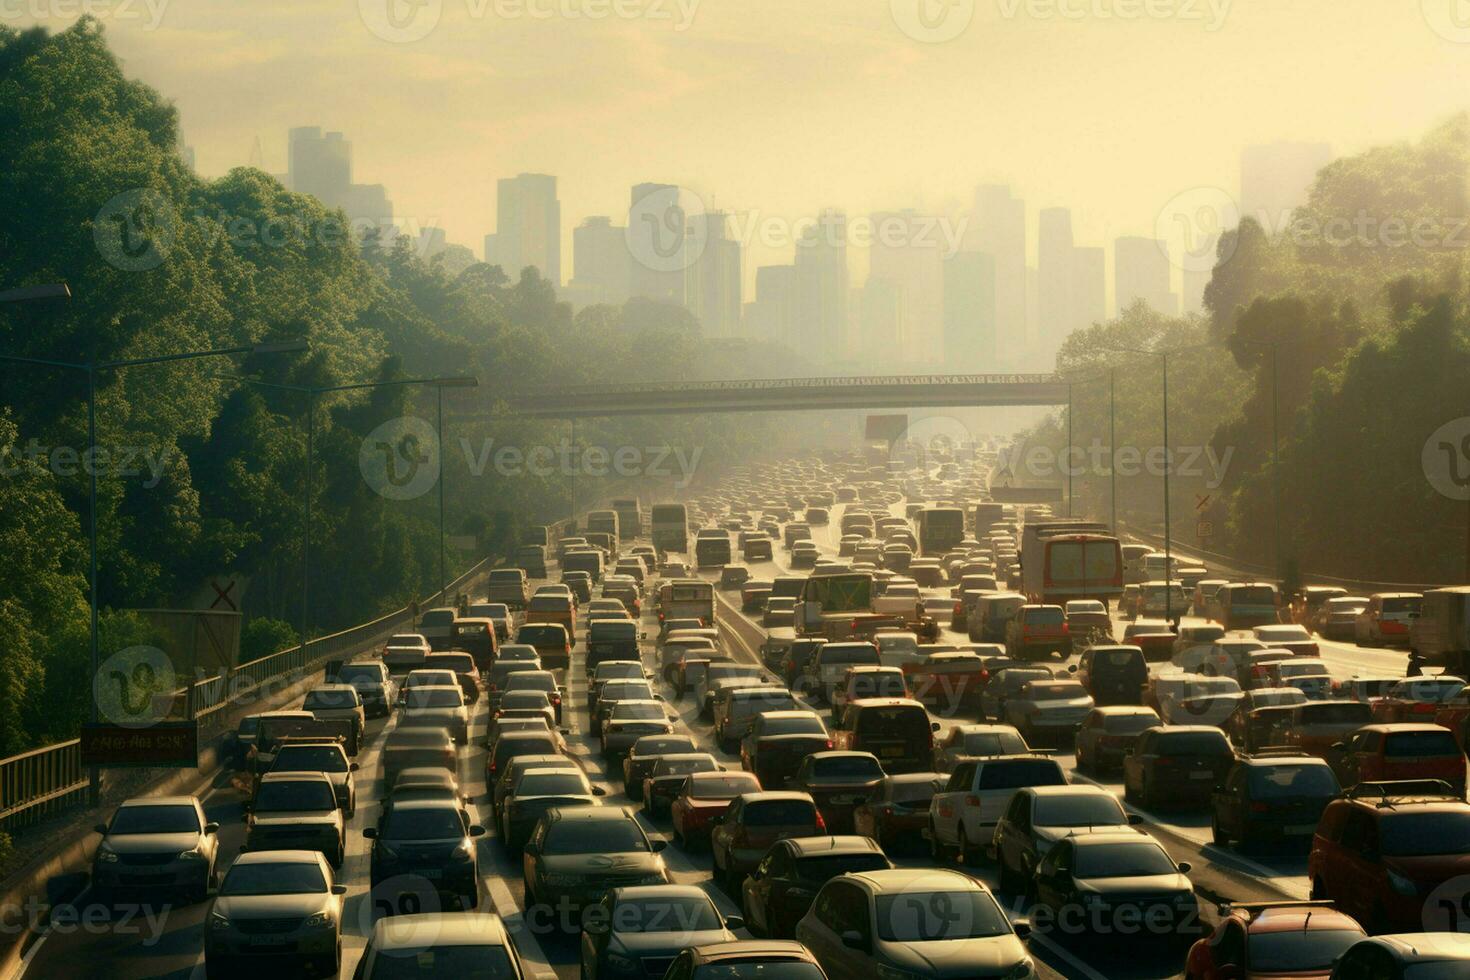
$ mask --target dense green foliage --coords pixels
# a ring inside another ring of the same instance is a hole
[[[450,578],[481,556],[509,548],[524,525],[568,516],[574,479],[560,471],[505,471],[490,461],[500,447],[556,446],[571,435],[565,423],[529,423],[495,413],[501,392],[545,383],[723,376],[760,371],[772,352],[740,348],[710,360],[697,323],[683,310],[643,301],[573,313],[531,269],[513,280],[498,268],[477,264],[454,275],[416,255],[406,238],[353,240],[343,216],[249,168],[204,181],[179,160],[176,112],[161,95],[124,76],[95,21],[85,18],[65,32],[0,32],[0,288],[60,281],[71,285],[69,304],[0,306],[0,353],[73,362],[138,358],[301,337],[310,341],[309,353],[221,358],[97,373],[97,439],[119,463],[131,453],[134,466],[99,466],[98,513],[103,656],[139,639],[136,621],[110,610],[196,607],[213,577],[247,581],[242,653],[254,657],[294,641],[301,623],[307,396],[299,391],[241,385],[232,375],[299,388],[473,373],[478,390],[444,391],[446,516]],[[86,372],[0,363],[0,447],[5,465],[0,511],[0,754],[74,734],[88,710],[86,555],[87,481],[75,458],[86,446]],[[403,386],[319,395],[310,413],[313,427],[310,630],[319,634],[364,621],[437,590],[439,581],[438,492],[390,500],[370,487],[359,461],[370,433],[400,415],[436,421],[436,391]],[[579,424],[575,442],[609,447],[678,445],[708,463],[763,443],[765,430],[755,422],[730,425],[691,419]],[[629,477],[576,476],[580,506],[629,486]],[[667,480],[640,483],[645,499],[668,488]]]

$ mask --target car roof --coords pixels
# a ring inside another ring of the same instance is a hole
[[[1382,733],[1430,732],[1449,732],[1449,729],[1437,724],[1427,723],[1380,723],[1362,726],[1356,731],[1361,732],[1368,731]]]
[[[172,796],[140,797],[124,800],[118,807],[184,805],[193,806],[199,803],[197,797],[180,795]]]
[[[430,944],[438,946],[454,946],[509,945],[506,928],[499,915],[482,911],[470,912],[446,912],[397,915],[380,919],[374,926],[371,941],[373,948],[377,951],[415,948]]]
[[[785,843],[798,856],[809,856],[819,854],[839,854],[882,853],[881,849],[873,839],[864,836],[852,835],[837,835],[835,836],[819,836],[785,839]]]
[[[269,782],[306,781],[318,781],[330,783],[330,779],[323,772],[317,771],[303,770],[299,771],[274,771],[263,774],[260,780],[262,784]]]
[[[318,867],[321,861],[320,852],[312,850],[285,849],[276,850],[241,851],[232,862],[232,867],[244,865],[265,864],[308,864]]]
[[[1371,941],[1377,944],[1388,947],[1404,962],[1470,961],[1470,944],[1465,941],[1464,934],[1456,932],[1426,932],[1418,933],[1374,936]]]
[[[618,821],[620,820],[638,823],[630,807],[624,806],[583,806],[566,808],[554,807],[546,811],[547,821],[602,822]]]
[[[935,888],[951,887],[955,890],[989,891],[986,887],[973,877],[949,869],[929,867],[913,868],[894,868],[854,873],[847,876],[866,884],[875,892],[906,890],[914,886],[927,886]]]
[[[1248,932],[1252,934],[1267,934],[1316,930],[1349,931],[1362,931],[1362,927],[1350,916],[1327,905],[1306,905],[1292,904],[1255,910],[1247,908],[1238,910],[1239,914],[1248,918]]]
[[[759,958],[779,958],[815,962],[814,956],[803,944],[793,941],[771,940],[736,940],[693,947],[689,950],[695,964],[703,964],[725,960],[735,960]]]
[[[1025,787],[1024,790],[1040,797],[1063,796],[1075,795],[1082,796],[1094,796],[1103,795],[1116,801],[1116,797],[1111,791],[1100,786],[1085,784],[1070,783],[1069,784]]]

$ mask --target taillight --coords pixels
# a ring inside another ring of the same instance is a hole
[[[834,741],[830,738],[826,740],[826,748],[830,750],[834,748]]]
[[[819,833],[825,833],[827,830],[827,825],[819,810],[816,813],[816,821],[815,825],[816,829]]]
[[[965,798],[965,805],[973,807],[980,807],[980,801],[978,796],[974,794],[968,794]]]
[[[954,615],[960,615],[963,611],[963,602],[956,602],[953,607],[952,611]]]

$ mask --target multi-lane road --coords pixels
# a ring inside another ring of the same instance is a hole
[[[31,980],[95,977],[117,980],[203,977],[203,939],[208,904],[148,910],[148,915],[96,908],[85,891],[59,923],[31,948],[22,975]],[[507,921],[530,970],[567,980],[579,974],[578,937],[534,929],[523,920],[520,865],[500,844],[485,798],[484,769],[486,713],[482,702],[473,717],[469,747],[461,751],[460,774],[472,819],[489,831],[479,842],[482,909],[498,911]],[[1211,845],[1207,815],[1154,813],[1132,808],[1177,860],[1189,862],[1206,921],[1215,920],[1214,899],[1253,900],[1306,897],[1303,855],[1244,856]],[[361,831],[377,821],[382,788],[377,777],[379,753],[393,722],[374,721],[359,755],[358,809],[349,826],[347,856],[338,879],[346,884],[343,976],[351,976],[378,911],[369,893],[369,853]],[[1030,943],[1042,976],[1151,980],[1178,975],[1183,959],[1182,947],[1157,941],[1101,944],[1037,934]],[[585,637],[581,637],[564,682],[570,748],[596,784],[607,790],[606,805],[632,805],[621,796],[621,777],[610,780],[594,739],[588,733],[582,654]],[[209,819],[220,822],[221,860],[228,862],[238,853],[245,835],[243,783],[226,775],[199,789]],[[1407,659],[1400,653],[1323,642],[1323,655],[1336,675],[1402,673]],[[688,854],[673,846],[663,853],[676,881],[704,886],[725,912],[738,912],[738,896],[725,895],[711,880],[708,853]],[[763,629],[722,595],[723,639],[729,655],[754,662]],[[694,703],[677,701],[671,688],[663,692],[679,716],[678,726],[731,767],[738,767],[738,757],[721,751]],[[842,507],[837,507],[830,526],[813,530],[818,549],[832,555]],[[791,572],[779,548],[773,562],[751,565],[752,576],[762,578]],[[993,870],[977,871],[1016,915],[1026,914],[1019,896],[1000,892]],[[913,854],[893,856],[901,864],[926,865],[931,860],[917,847]],[[1077,781],[1095,781],[1073,769],[1071,752],[1058,753],[1058,759]],[[651,821],[640,813],[639,818],[653,834],[668,837],[667,821]],[[975,718],[935,716],[942,728]],[[1103,779],[1100,783],[1121,796],[1121,783]],[[645,663],[654,666],[653,650],[644,648]]]

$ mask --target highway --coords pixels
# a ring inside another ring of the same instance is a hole
[[[79,918],[96,917],[99,924],[87,929],[52,930],[30,951],[23,975],[31,980],[67,977],[130,980],[204,977],[203,933],[207,904],[160,910],[153,919],[116,912],[103,922],[87,891],[75,902]],[[1305,854],[1243,856],[1210,844],[1209,818],[1199,813],[1153,813],[1130,806],[1178,861],[1188,861],[1206,922],[1215,921],[1215,899],[1264,900],[1306,897]],[[484,766],[486,717],[483,700],[476,709],[468,748],[461,750],[460,776],[472,818],[488,830],[479,843],[482,908],[500,913],[510,926],[530,971],[566,980],[579,975],[578,937],[530,928],[523,918],[520,867],[500,845],[485,799]],[[338,879],[349,887],[344,906],[343,976],[351,976],[379,910],[369,895],[369,856],[361,830],[376,823],[382,786],[376,777],[379,751],[394,722],[372,721],[358,760],[358,809],[350,823],[347,857]],[[1037,934],[1030,943],[1041,977],[1156,979],[1179,975],[1184,947],[1162,942],[1100,944]],[[583,667],[584,633],[564,678],[569,748],[596,783],[609,791],[604,805],[624,805],[620,780],[610,781],[594,740],[588,735]],[[208,818],[220,822],[221,857],[225,862],[237,854],[244,838],[243,780],[222,778],[201,791]],[[1323,655],[1336,675],[1402,673],[1406,660],[1402,653],[1324,642]],[[723,592],[720,597],[724,647],[734,658],[754,662],[764,630]],[[663,853],[676,881],[704,886],[726,913],[738,913],[738,899],[725,894],[711,880],[708,852],[689,855],[672,845]],[[662,693],[679,714],[678,726],[731,767],[738,768],[738,756],[720,751],[694,703],[679,700],[667,685]],[[836,533],[843,507],[838,505],[829,526],[814,528],[814,539],[823,553],[836,554]],[[1001,892],[992,867],[973,871],[991,886],[1014,915],[1025,914],[1020,896]],[[752,577],[767,578],[792,572],[778,544],[773,562],[751,564]],[[1069,751],[1053,753],[1076,782],[1098,782],[1076,771]],[[892,855],[899,864],[923,866],[931,861],[917,846],[912,854]],[[668,838],[667,821],[651,821],[640,813],[639,818],[652,833]],[[942,728],[974,718],[935,716]],[[657,626],[648,602],[644,624],[651,637]],[[656,665],[650,640],[643,643],[645,665]],[[1122,797],[1121,782],[1110,779],[1099,782]]]

